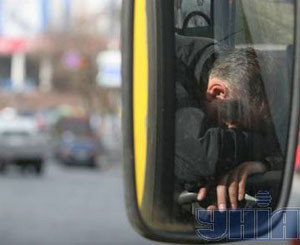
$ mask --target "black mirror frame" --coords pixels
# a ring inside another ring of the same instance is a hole
[[[139,211],[137,203],[135,176],[134,154],[133,133],[133,103],[132,99],[133,65],[133,27],[134,1],[128,0],[124,0],[122,11],[122,73],[123,107],[122,120],[123,140],[124,172],[125,194],[127,213],[130,221],[134,228],[143,236],[153,240],[174,243],[208,243],[193,235],[185,233],[167,232],[151,229],[144,221]],[[277,208],[279,209],[285,207],[288,203],[294,171],[294,159],[298,139],[300,98],[300,69],[294,69],[300,66],[300,13],[300,1],[296,1],[295,12],[295,24],[294,28],[295,32],[295,44],[293,61],[293,82],[291,102],[291,116],[289,126],[289,137],[288,141],[286,163],[283,177],[282,190]],[[167,77],[171,80],[170,70],[164,71],[164,66],[161,61],[154,67],[153,61],[158,60],[157,55],[165,54],[165,46],[156,45],[159,40],[164,40],[157,33],[162,33],[161,20],[166,17],[162,14],[162,9],[156,8],[156,4],[164,2],[165,6],[174,1],[166,0],[162,1],[156,0],[147,0],[147,14],[148,22],[157,18],[154,22],[156,26],[149,27],[156,32],[149,41],[156,42],[148,45],[150,49],[153,49],[150,58],[149,67],[155,69],[149,80],[155,83],[151,88],[158,88],[160,80]],[[149,101],[153,95],[156,101],[155,106],[152,107],[150,116],[155,114],[155,117],[148,121],[149,124],[148,129],[163,125],[164,118],[160,118],[162,110],[162,104],[149,89]],[[162,148],[165,144],[157,145],[157,141],[152,141],[156,144],[152,145],[155,154],[161,153]],[[146,159],[156,165],[156,161],[160,161],[159,156],[154,155]],[[168,115],[175,108],[171,108],[163,117]],[[171,51],[173,43],[168,46]],[[167,102],[167,106],[172,98],[170,97]],[[162,133],[165,126],[158,132]],[[172,55],[172,50],[168,55]],[[171,61],[168,65],[172,65]],[[269,230],[265,230],[265,234]],[[168,57],[161,57],[165,59]]]

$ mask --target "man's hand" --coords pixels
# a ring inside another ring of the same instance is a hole
[[[232,210],[237,208],[237,202],[243,200],[245,195],[245,188],[248,176],[257,173],[262,173],[266,171],[266,168],[264,164],[260,162],[250,162],[250,161],[242,164],[226,175],[218,182],[216,187],[217,199],[217,205],[212,205],[208,207],[208,210],[211,211],[218,208],[221,211],[225,211],[227,207],[226,206],[228,195]],[[198,200],[201,201],[205,199],[208,191],[208,187],[204,187],[199,189],[198,196]]]
[[[229,129],[233,129],[237,128],[237,125],[235,123],[231,122],[225,122],[225,124],[228,128]]]

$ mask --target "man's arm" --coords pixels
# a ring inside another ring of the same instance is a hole
[[[245,138],[243,132],[239,132],[232,129],[228,129],[220,127],[209,127],[210,125],[203,111],[197,108],[188,107],[179,110],[176,114],[176,133],[175,156],[175,175],[180,182],[195,185],[212,178],[217,174],[225,174],[239,163],[242,162],[242,158],[246,159],[245,142],[243,142]]]

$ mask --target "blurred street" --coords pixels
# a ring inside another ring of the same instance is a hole
[[[0,17],[0,180],[0,237],[1,245],[32,245],[115,244],[154,244],[139,237],[129,225],[125,212],[120,150],[121,146],[121,81],[120,18],[121,0],[108,1],[78,0],[28,0],[24,1],[10,0],[1,0]]]
[[[0,236],[2,245],[42,245],[53,244],[57,245],[92,244],[157,244],[140,238],[130,226],[127,220],[123,198],[121,162],[112,162],[108,159],[104,160],[101,168],[94,170],[83,167],[68,167],[58,164],[53,160],[47,161],[44,176],[38,177],[30,173],[23,174],[16,168],[10,168],[8,172],[0,177],[0,191],[1,195],[0,210]]]

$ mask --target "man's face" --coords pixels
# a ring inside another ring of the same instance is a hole
[[[252,105],[249,99],[245,94],[245,96],[241,96],[231,90],[226,81],[219,78],[211,77],[209,79],[204,103],[206,112],[209,118],[216,122],[217,124],[238,127],[245,129],[256,128],[260,128],[261,126],[263,116],[261,112],[251,110]]]
[[[220,125],[224,125],[238,127],[249,127],[248,118],[250,118],[246,115],[244,106],[242,102],[242,98],[235,96],[233,92],[228,85],[227,81],[220,79],[221,78],[210,77],[209,80],[207,89],[206,94],[205,103],[205,107],[208,117],[216,122]]]

